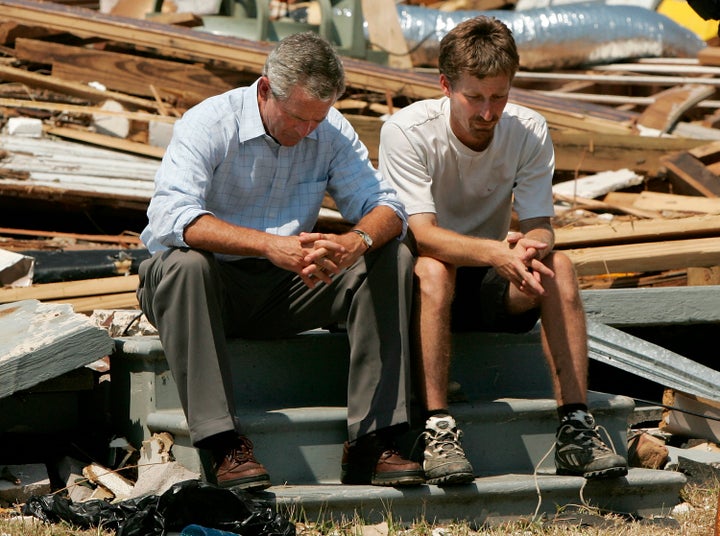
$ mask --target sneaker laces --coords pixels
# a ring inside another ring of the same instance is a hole
[[[573,425],[571,421],[566,422],[560,426],[557,435],[559,438],[561,432],[565,427],[569,427],[578,432],[573,439],[582,444],[608,452],[616,453],[615,447],[610,435],[606,428],[600,425],[595,425],[592,419],[592,426],[584,426],[578,427]],[[533,516],[533,521],[537,520],[542,501],[542,495],[539,484],[538,473],[540,467],[555,449],[557,443],[557,439],[534,467],[533,476],[538,501]],[[581,505],[586,508],[591,508],[584,497],[584,489],[587,483],[587,479],[583,479],[579,492],[579,497]],[[601,430],[610,444],[610,447],[607,446],[600,435]]]
[[[251,440],[244,436],[237,437],[237,439],[235,444],[229,449],[224,452],[221,457],[218,458],[218,466],[224,458],[240,464],[248,462],[252,462],[256,461],[254,457],[253,444]]]
[[[561,426],[558,434],[558,438],[566,427],[570,427],[575,433],[573,440],[576,444],[589,447],[604,452],[611,452],[617,455],[617,452],[611,437],[606,428],[600,425],[596,425],[587,428],[574,426],[570,421]],[[605,439],[599,433],[602,432]]]
[[[454,457],[465,457],[465,453],[460,443],[462,436],[462,431],[457,429],[451,429],[443,432],[438,432],[431,430],[425,430],[423,433],[426,443],[426,448],[432,451],[434,455],[445,458]]]

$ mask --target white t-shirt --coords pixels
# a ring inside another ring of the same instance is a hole
[[[526,107],[508,103],[495,130],[494,137],[486,150],[477,152],[462,144],[452,132],[449,122],[450,106],[448,97],[415,102],[393,114],[381,129],[379,160],[379,170],[395,187],[409,214],[435,213],[440,226],[466,235],[501,240],[507,236],[514,207],[520,220],[553,216],[552,178],[554,171],[554,151],[545,120],[540,114]]]

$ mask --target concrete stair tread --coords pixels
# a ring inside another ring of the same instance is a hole
[[[469,485],[440,487],[433,485],[401,488],[334,484],[304,485],[277,485],[257,494],[259,498],[296,514],[300,511],[311,521],[325,517],[352,519],[356,514],[369,523],[381,521],[392,505],[392,519],[410,521],[422,518],[430,521],[447,522],[458,520],[481,524],[491,520],[498,521],[532,517],[537,509],[538,513],[555,514],[559,505],[586,504],[604,511],[625,512],[643,516],[665,515],[676,504],[680,490],[686,481],[683,474],[667,471],[631,468],[627,477],[587,481],[581,477],[559,476],[552,474],[507,474],[477,478]]]
[[[538,488],[542,499],[539,512],[553,514],[562,506],[586,502],[609,511],[645,516],[663,514],[678,503],[685,478],[681,473],[632,469],[626,478],[587,482],[579,477],[555,476],[552,449],[557,421],[556,406],[542,356],[537,332],[519,336],[476,334],[455,338],[454,368],[450,378],[461,382],[460,388],[467,401],[451,404],[452,412],[464,432],[463,445],[478,476],[471,485],[456,487],[381,488],[373,486],[344,486],[339,483],[342,444],[346,437],[347,340],[343,334],[311,332],[285,341],[229,341],[238,392],[236,403],[242,427],[255,445],[255,453],[277,485],[257,496],[289,510],[293,517],[316,521],[330,515],[337,519],[352,519],[357,513],[370,523],[388,518],[410,520],[459,519],[481,524],[490,519],[531,517],[538,507]],[[189,470],[208,475],[207,456],[191,447],[186,421],[178,402],[175,386],[157,338],[130,338],[118,340],[112,366],[118,427],[134,445],[156,432],[166,431],[174,434],[173,456]],[[629,397],[591,392],[588,403],[598,423],[606,428],[619,454],[627,453],[627,423],[635,405]],[[421,430],[412,430],[400,446],[407,451]],[[423,426],[417,414],[411,420]]]

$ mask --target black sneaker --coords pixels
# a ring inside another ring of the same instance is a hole
[[[427,420],[423,434],[425,441],[424,459],[423,466],[427,483],[438,485],[464,484],[474,481],[474,471],[464,452],[460,442],[462,431],[457,428],[455,420],[450,416],[433,416]]]
[[[628,471],[627,461],[608,447],[600,437],[593,418],[590,414],[583,411],[575,411],[562,421],[556,433],[555,455],[556,473],[560,475],[571,475],[582,476],[588,479],[618,477],[625,476]]]

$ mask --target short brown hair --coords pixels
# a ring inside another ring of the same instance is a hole
[[[512,80],[519,67],[519,56],[514,38],[510,29],[501,21],[493,17],[479,16],[461,22],[449,31],[441,40],[439,52],[439,70],[448,80],[451,85],[457,81],[462,74],[469,74],[478,78],[506,75]]]

